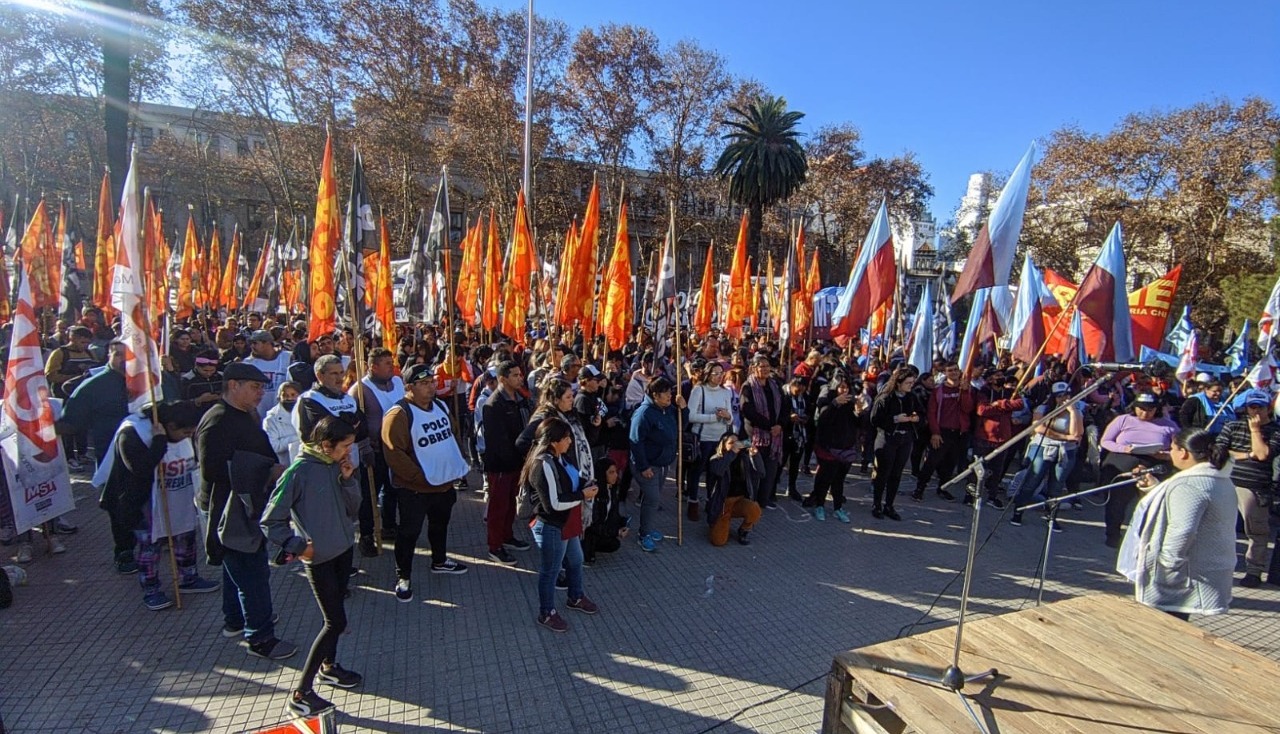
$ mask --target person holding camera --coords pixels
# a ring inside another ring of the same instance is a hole
[[[753,498],[756,487],[763,475],[763,466],[758,450],[748,442],[744,445],[734,433],[726,433],[722,437],[708,463],[708,470],[711,480],[708,488],[707,519],[711,525],[709,539],[713,546],[724,546],[728,541],[731,523],[734,518],[742,518],[735,536],[740,545],[750,545],[748,535],[763,514],[760,506]]]
[[[565,569],[568,588],[567,608],[589,615],[597,614],[598,608],[585,594],[583,588],[583,502],[595,499],[598,490],[593,478],[580,472],[566,457],[574,442],[574,435],[568,421],[553,415],[541,421],[536,428],[533,447],[521,472],[520,485],[536,498],[536,517],[532,529],[541,551],[538,585],[539,597],[538,624],[559,633],[567,632],[568,626],[555,608],[555,583],[561,568]]]
[[[312,689],[315,679],[338,688],[354,688],[362,682],[362,675],[342,668],[336,661],[337,645],[347,625],[344,601],[353,564],[354,530],[362,495],[349,452],[355,440],[356,429],[340,417],[325,416],[316,423],[298,458],[289,466],[278,481],[261,518],[261,530],[278,550],[272,555],[279,566],[300,558],[323,618],[323,626],[314,641],[299,678],[287,701],[287,711],[306,716],[334,707]]]
[[[871,411],[871,422],[877,431],[875,456],[876,462],[876,474],[873,484],[873,516],[877,518],[887,517],[894,521],[902,520],[894,505],[903,472],[910,458],[914,443],[917,424],[922,420],[924,410],[911,390],[915,381],[913,369],[899,366],[891,375],[888,381],[877,397]]]
[[[818,468],[810,495],[804,500],[803,506],[811,508],[814,518],[820,521],[825,520],[824,506],[827,494],[831,492],[833,513],[840,522],[849,523],[850,519],[844,507],[844,481],[858,452],[859,429],[857,423],[858,404],[854,386],[841,369],[834,374],[820,393],[816,403],[816,417],[815,454],[818,460]]]

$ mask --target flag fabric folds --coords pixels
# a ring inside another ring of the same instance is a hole
[[[362,155],[357,149],[353,155],[353,167],[343,231],[341,255],[337,261],[335,269],[338,296],[337,300],[346,318],[353,324],[357,334],[371,332],[372,310],[366,306],[366,288],[363,263],[366,257],[377,257],[379,250],[379,237],[370,194],[364,172]],[[279,279],[274,265],[275,237],[264,274],[264,283],[268,288],[264,293],[272,296],[277,292],[274,281]]]
[[[803,230],[802,228],[794,247],[789,249],[782,276],[779,316],[777,329],[780,353],[786,358],[789,353],[790,341],[799,330],[795,328],[796,310],[795,306],[797,293],[803,298],[798,299],[803,302],[804,291],[800,270],[803,265]]]
[[[1006,183],[991,212],[987,222],[978,233],[952,294],[952,303],[982,288],[1008,285],[1024,216],[1036,146],[1032,143]]]
[[[1226,351],[1226,366],[1231,370],[1231,374],[1236,375],[1244,374],[1248,370],[1251,363],[1250,332],[1252,322],[1246,318],[1243,328],[1230,348]]]
[[[126,388],[130,412],[136,412],[159,392],[160,380],[158,349],[152,334],[144,287],[144,277],[142,204],[137,177],[137,149],[132,152],[130,168],[126,178],[121,205],[121,237],[118,247],[112,287],[113,307],[120,312],[122,321],[120,341],[124,343]]]
[[[922,375],[927,374],[933,370],[934,342],[934,296],[930,283],[926,282],[917,308],[908,340],[905,349],[908,356],[907,362],[918,369]]]
[[[1117,222],[1104,242],[1095,262],[1083,279],[1076,297],[1076,308],[1102,330],[1105,337],[1100,352],[1093,356],[1102,361],[1130,362],[1135,356],[1127,286],[1127,267],[1123,250],[1121,224]]]
[[[748,214],[745,210],[742,215],[730,271],[727,315],[724,325],[727,334],[733,338],[741,338],[743,322],[750,316],[752,296],[747,250],[749,226]]]
[[[1173,328],[1165,338],[1170,345],[1173,352],[1177,353],[1181,353],[1183,346],[1195,328],[1190,317],[1190,305],[1184,305],[1183,311],[1178,321]],[[1260,346],[1262,346],[1262,341],[1260,337]]]
[[[390,238],[385,217],[380,217],[380,242],[375,282],[369,286],[375,291],[374,315],[383,347],[393,348],[397,337],[397,326],[395,312],[391,265],[391,255]]]
[[[307,341],[313,341],[323,334],[332,334],[337,324],[335,300],[334,261],[338,251],[340,228],[331,136],[327,136],[321,168],[309,257],[310,275],[307,291],[310,315]]]
[[[462,245],[462,261],[460,265],[458,281],[456,286],[455,301],[463,321],[470,326],[478,323],[479,294],[481,274],[481,261],[483,254],[483,235],[482,220],[478,218],[464,238]]]
[[[503,271],[502,254],[499,241],[495,214],[492,208],[489,217],[485,264],[482,277],[483,285],[481,297],[480,320],[482,327],[489,332],[499,325],[499,312],[501,289],[500,277]]]
[[[530,292],[535,255],[528,223],[524,193],[522,189],[518,194],[515,219],[513,226],[511,254],[508,266],[508,275],[504,291],[504,305],[501,331],[519,345],[526,341],[526,324],[530,303]]]
[[[699,297],[692,324],[693,331],[699,337],[704,337],[709,334],[714,320],[715,308],[715,300],[714,245],[709,243],[706,255],[702,280],[699,291]]]
[[[100,188],[93,275],[93,304],[109,316],[111,305],[111,282],[115,256],[114,216],[111,198],[110,177],[109,173],[104,173]]]
[[[832,318],[832,335],[853,338],[867,324],[871,314],[893,298],[897,275],[897,265],[887,213],[886,203],[883,199],[852,268],[849,278]]]
[[[33,308],[48,307],[57,304],[57,296],[52,291],[48,262],[49,242],[52,235],[49,222],[46,203],[42,200],[38,205],[28,224],[19,249],[21,260],[22,281],[30,281],[29,294]]]
[[[233,231],[231,244],[225,268],[220,280],[217,299],[217,307],[230,311],[234,311],[239,307],[238,290],[240,255],[240,237],[238,228]]]
[[[601,313],[601,329],[610,350],[620,350],[630,337],[633,325],[635,304],[632,263],[627,214],[627,204],[625,200],[620,205],[614,246],[603,285],[603,305]]]
[[[1029,364],[1035,359],[1046,336],[1044,322],[1045,309],[1058,305],[1055,298],[1045,285],[1043,275],[1033,263],[1029,254],[1025,256],[1014,309],[1009,331],[1011,344],[1011,357]]]
[[[1258,323],[1258,346],[1262,353],[1270,352],[1272,343],[1276,334],[1280,317],[1280,279],[1278,279],[1271,292],[1264,306],[1263,311]]]
[[[1193,378],[1197,370],[1198,355],[1199,349],[1197,332],[1193,330],[1185,341],[1179,356],[1179,363],[1175,371],[1176,376],[1179,381],[1184,383]]]

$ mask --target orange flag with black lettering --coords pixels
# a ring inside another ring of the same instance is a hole
[[[728,315],[725,321],[726,331],[730,337],[741,338],[743,321],[750,316],[752,295],[749,272],[749,261],[747,250],[748,229],[749,225],[747,212],[743,211],[740,226],[730,271],[728,301]]]
[[[467,325],[477,324],[483,240],[482,220],[478,218],[464,238],[462,244],[462,261],[455,293],[455,301],[462,319]]]
[[[627,204],[625,200],[620,205],[614,247],[602,288],[601,332],[605,337],[610,350],[620,350],[630,338],[633,325],[635,304],[632,261],[628,227]]]
[[[320,174],[313,233],[309,255],[310,269],[308,301],[310,308],[308,340],[313,340],[324,334],[332,334],[336,325],[334,263],[341,235],[331,136],[327,136]],[[259,264],[266,262],[264,257]]]
[[[205,307],[211,309],[218,309],[218,301],[220,297],[222,269],[222,248],[221,248],[219,227],[214,226],[206,257],[205,268],[206,273],[204,293],[205,297]]]
[[[25,277],[29,277],[32,302],[36,307],[48,306],[51,298],[57,304],[57,296],[49,292],[49,274],[47,262],[50,242],[52,235],[45,201],[41,200],[27,227],[20,247],[21,265],[24,269]]]
[[[483,283],[480,318],[484,330],[493,330],[499,324],[500,284],[500,275],[502,271],[502,255],[498,239],[496,218],[491,207],[488,230],[487,252],[483,274]]]
[[[388,229],[385,217],[380,217],[380,244],[376,283],[369,286],[371,290],[376,288],[376,295],[374,309],[376,320],[380,327],[382,346],[392,349],[398,339],[395,312],[391,265],[391,252]]]

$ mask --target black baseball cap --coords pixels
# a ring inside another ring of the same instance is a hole
[[[414,364],[404,374],[404,382],[406,386],[428,379],[434,379],[434,372],[431,366],[424,364]]]

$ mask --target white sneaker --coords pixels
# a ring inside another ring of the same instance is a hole
[[[47,536],[48,540],[48,545],[49,551],[52,555],[56,555],[65,553],[67,549],[59,539],[54,535],[51,534]]]
[[[23,564],[30,563],[33,559],[31,544],[25,542],[20,544],[16,557],[17,563]]]

